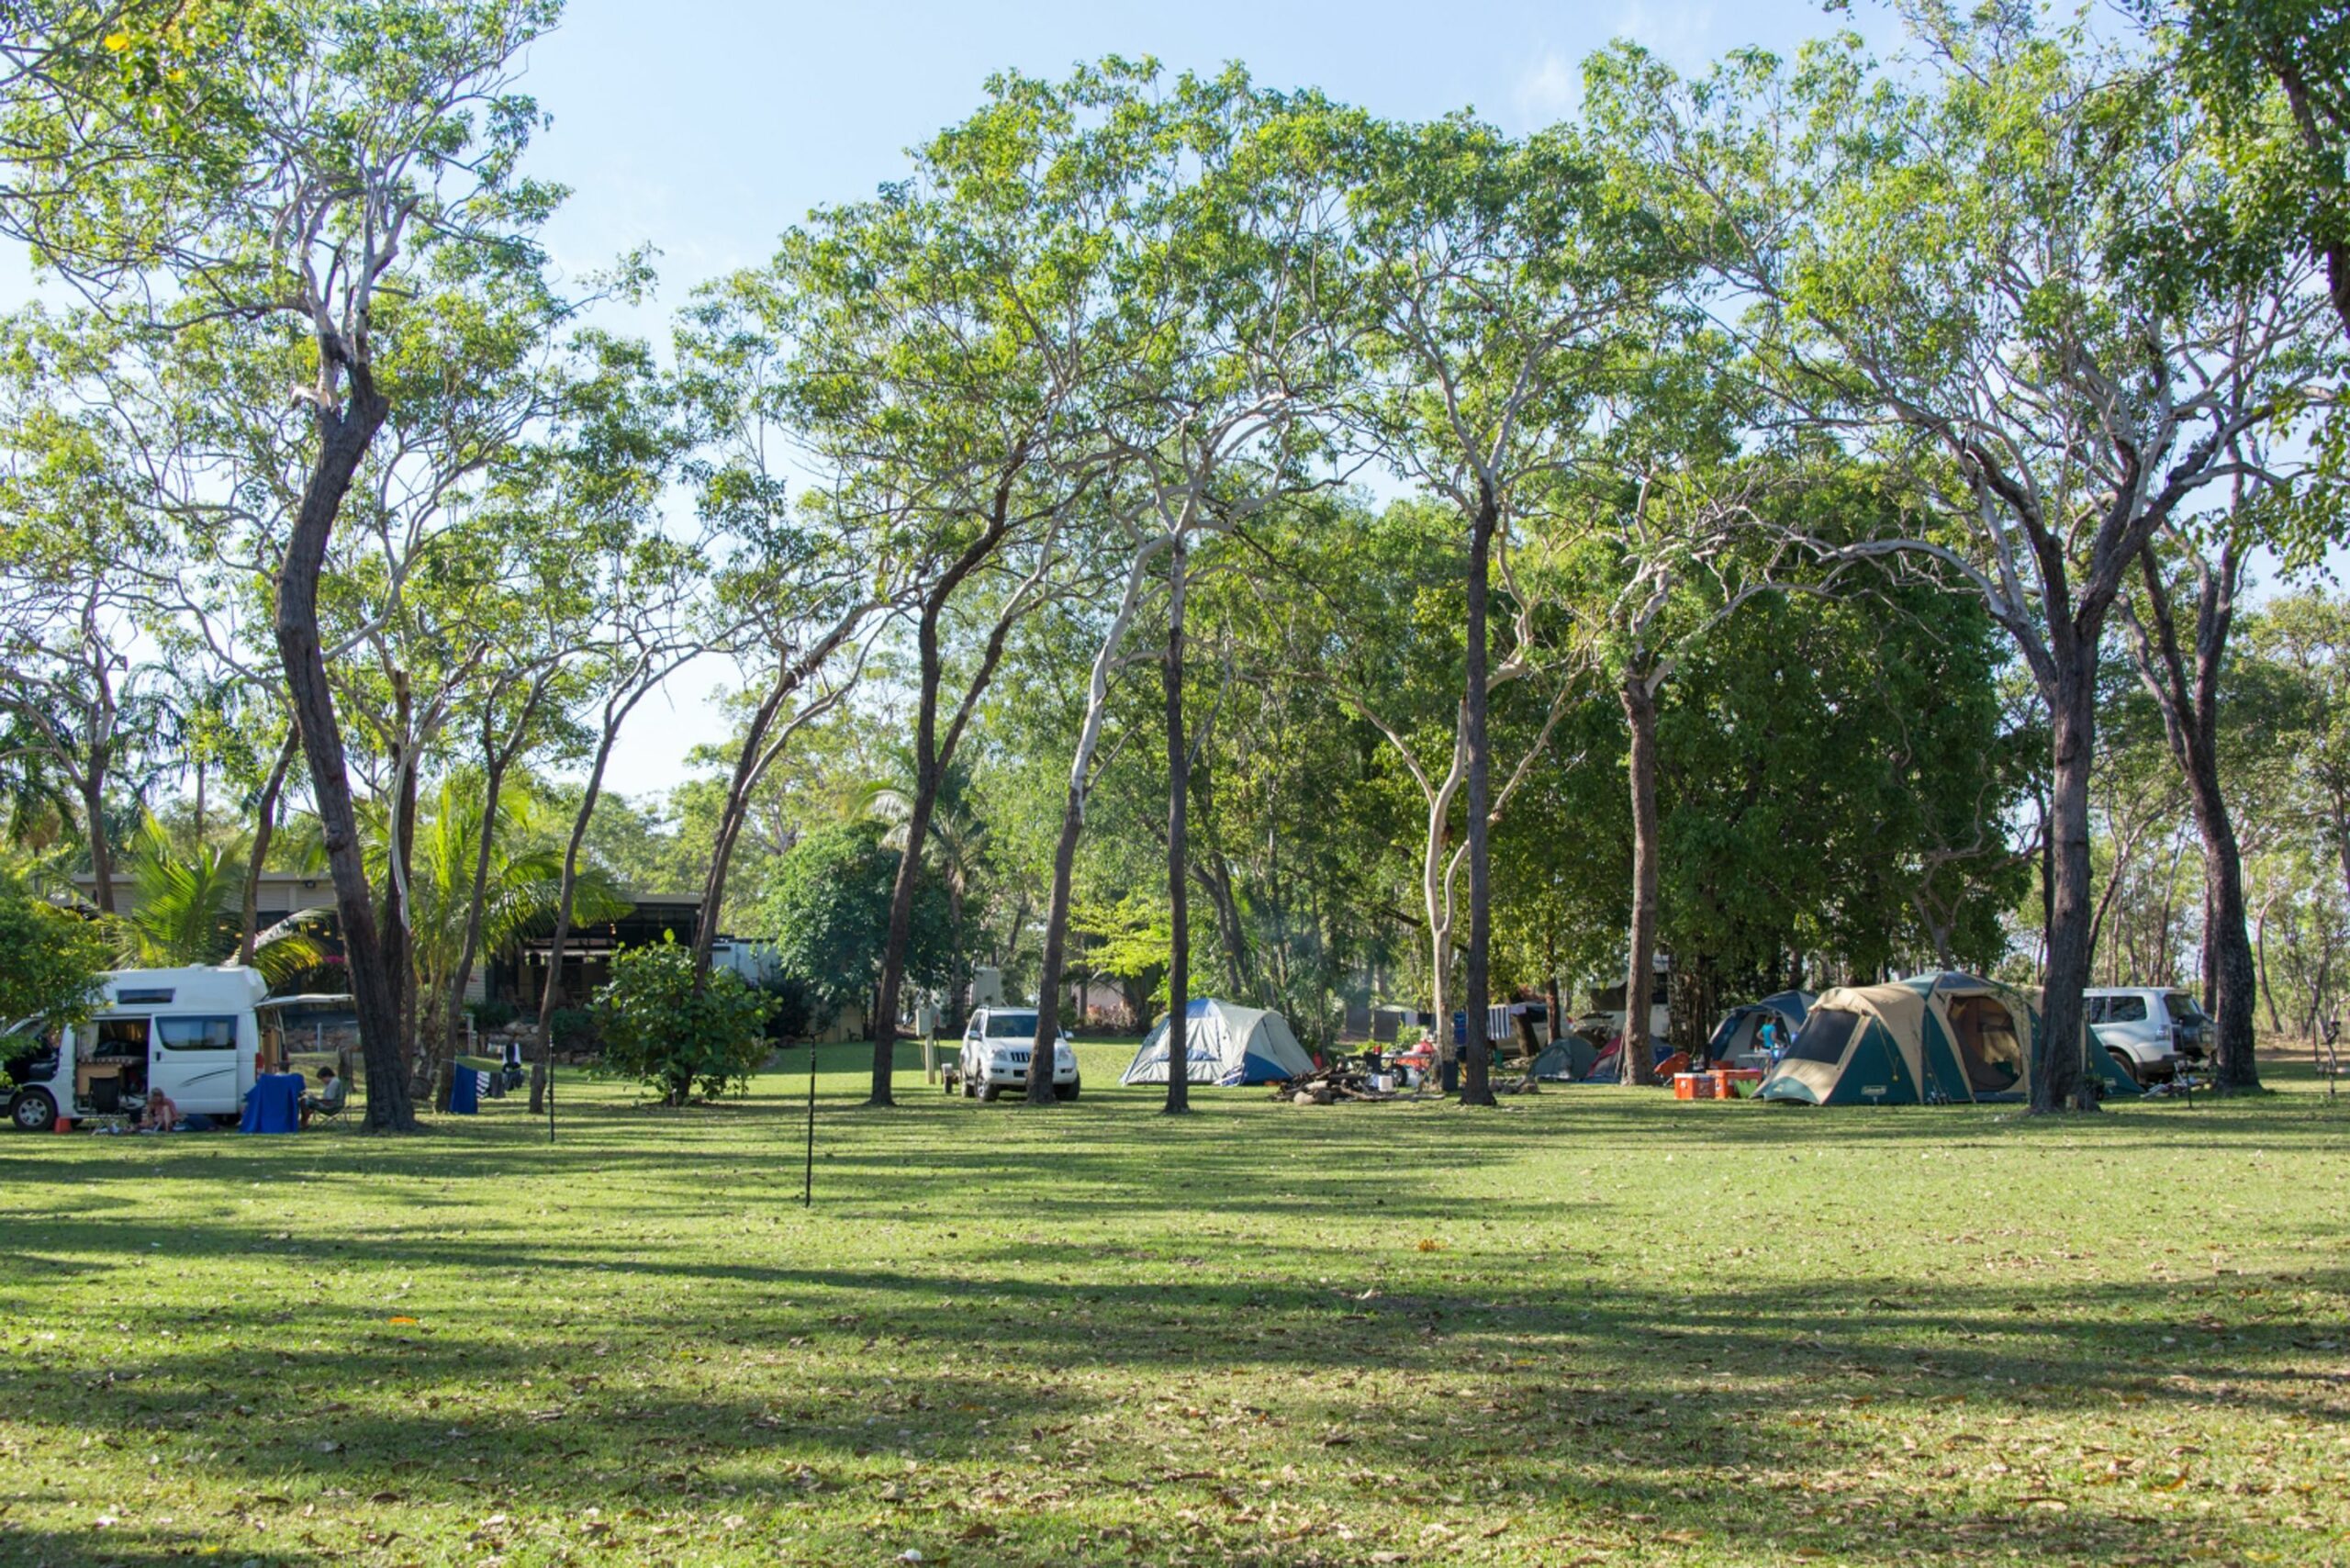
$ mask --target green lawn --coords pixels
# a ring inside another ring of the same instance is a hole
[[[1807,1111],[1750,1104],[1677,1104],[1655,1092],[1553,1089],[1481,1114],[1436,1104],[1286,1108],[1256,1091],[1207,1091],[1187,1122],[1151,1115],[1155,1093],[1114,1088],[1124,1047],[1089,1046],[1080,1103],[1045,1113],[952,1100],[902,1073],[901,1110],[864,1113],[858,1047],[825,1051],[812,1211],[800,1207],[805,1052],[743,1103],[672,1113],[613,1086],[565,1081],[557,1145],[511,1101],[421,1138],[0,1137],[0,1558],[21,1562],[688,1563],[1200,1563],[1956,1562],[2015,1558],[2124,1563],[2350,1561],[2350,1114],[2285,1068],[2282,1094],[2253,1104],[2138,1105],[2090,1121],[2042,1126],[1997,1110]]]

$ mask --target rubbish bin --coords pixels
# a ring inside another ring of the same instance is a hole
[[[471,1067],[460,1063],[455,1066],[451,1079],[448,1108],[451,1114],[476,1114],[478,1111],[479,1073]]]
[[[1460,1064],[1458,1057],[1449,1056],[1441,1062],[1439,1071],[1439,1086],[1444,1092],[1449,1094],[1458,1092],[1460,1086]]]

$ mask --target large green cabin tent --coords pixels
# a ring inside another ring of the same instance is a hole
[[[2042,1021],[2034,999],[2016,988],[1959,972],[1942,972],[1882,985],[1831,989],[1816,1002],[1790,1048],[1755,1092],[1758,1099],[1827,1105],[1970,1103],[2008,1098],[2028,1092],[2031,1053],[2041,1047]],[[2086,1071],[2110,1094],[2138,1092],[2104,1050],[2091,1048],[2085,1025],[2079,1048]]]

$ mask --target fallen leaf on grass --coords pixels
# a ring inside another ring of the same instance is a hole
[[[417,1326],[420,1320],[413,1316],[394,1316],[386,1318],[386,1323],[395,1326]]]

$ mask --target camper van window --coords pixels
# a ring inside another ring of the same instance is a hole
[[[143,1061],[148,1054],[149,1019],[142,1017],[129,1018],[106,1017],[96,1021],[94,1025],[93,1058],[128,1058]]]
[[[173,1017],[156,1020],[156,1025],[162,1044],[165,1048],[176,1050],[234,1050],[237,1045],[238,1020],[232,1016]]]
[[[167,989],[127,989],[119,991],[115,997],[116,1005],[168,1005],[174,1000],[175,991]]]
[[[1841,1060],[1852,1034],[1862,1021],[1859,1014],[1830,1009],[1819,1009],[1812,1012],[1787,1054],[1788,1059],[1823,1062],[1832,1064]]]

